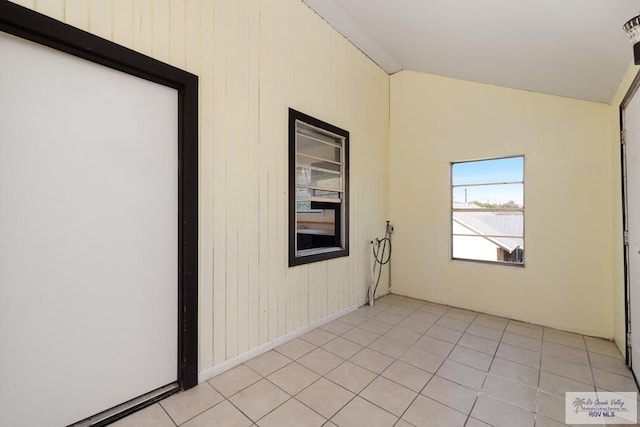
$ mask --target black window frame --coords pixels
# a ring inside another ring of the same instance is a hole
[[[525,205],[524,201],[525,195],[525,154],[511,155],[485,158],[472,160],[454,161],[450,162],[450,240],[450,259],[453,261],[472,262],[507,266],[512,267],[525,268],[526,264],[525,249],[520,246],[514,248],[512,252],[507,254],[501,258],[500,252],[497,253],[497,260],[487,260],[476,258],[470,258],[456,257],[454,254],[454,244],[456,236],[465,236],[453,232],[456,212],[462,212],[469,213],[473,212],[494,213],[511,213],[509,212],[521,213],[523,222],[522,229],[522,236],[489,236],[494,237],[521,238],[524,245],[525,237]],[[453,191],[455,187],[478,186],[492,186],[509,185],[512,184],[521,184],[523,193],[523,203],[521,207],[517,208],[509,208],[497,207],[493,208],[463,209],[454,207],[454,200]],[[460,164],[476,163],[516,158],[522,158],[522,180],[511,182],[485,182],[470,184],[454,184],[454,166]]]
[[[349,256],[349,143],[350,133],[345,130],[291,108],[289,108],[289,126],[288,130],[289,140],[288,188],[289,194],[288,254],[289,267],[342,257]],[[318,202],[311,202],[313,209],[335,209],[335,234],[337,239],[343,236],[343,241],[340,246],[332,247],[327,247],[327,251],[298,255],[296,249],[297,238],[296,215],[297,202],[296,193],[296,133],[298,121],[314,127],[339,136],[343,138],[342,152],[344,157],[342,174],[343,186],[343,200],[338,204]]]

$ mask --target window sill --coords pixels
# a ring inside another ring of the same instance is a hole
[[[325,247],[323,248],[316,248],[301,250],[296,252],[295,257],[289,259],[289,267],[293,266],[306,264],[324,260],[332,259],[347,256],[349,255],[348,249],[337,247]]]
[[[498,261],[478,260],[474,259],[458,258],[450,258],[450,261],[456,262],[477,263],[489,265],[493,265],[513,267],[525,268],[526,263],[517,263]]]

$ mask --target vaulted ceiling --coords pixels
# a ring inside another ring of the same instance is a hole
[[[632,47],[622,29],[624,23],[640,12],[640,0],[303,0],[332,26],[390,74],[404,69],[495,85],[592,101],[609,103],[627,68],[632,63]]]

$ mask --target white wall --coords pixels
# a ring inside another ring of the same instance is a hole
[[[383,234],[388,212],[388,176],[389,76],[299,0],[19,0],[21,4],[52,17],[191,72],[200,77],[199,145],[200,153],[200,238],[199,285],[200,341],[199,371],[206,369],[352,305],[364,303],[369,279],[369,240]],[[288,106],[350,131],[351,168],[350,175],[350,257],[287,268],[287,132]]]
[[[391,76],[390,189],[391,218],[395,224],[394,243],[393,290],[401,294],[603,337],[613,337],[613,298],[611,290],[614,260],[611,236],[615,202],[610,137],[610,107],[606,105],[462,81],[436,76],[404,71]],[[525,236],[527,243],[527,259],[525,268],[450,260],[450,162],[509,156],[525,155]]]

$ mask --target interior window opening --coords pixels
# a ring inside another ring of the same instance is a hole
[[[290,110],[289,123],[289,186],[290,190],[289,265],[295,265],[348,255],[348,151],[349,133],[343,130],[294,110]]]

